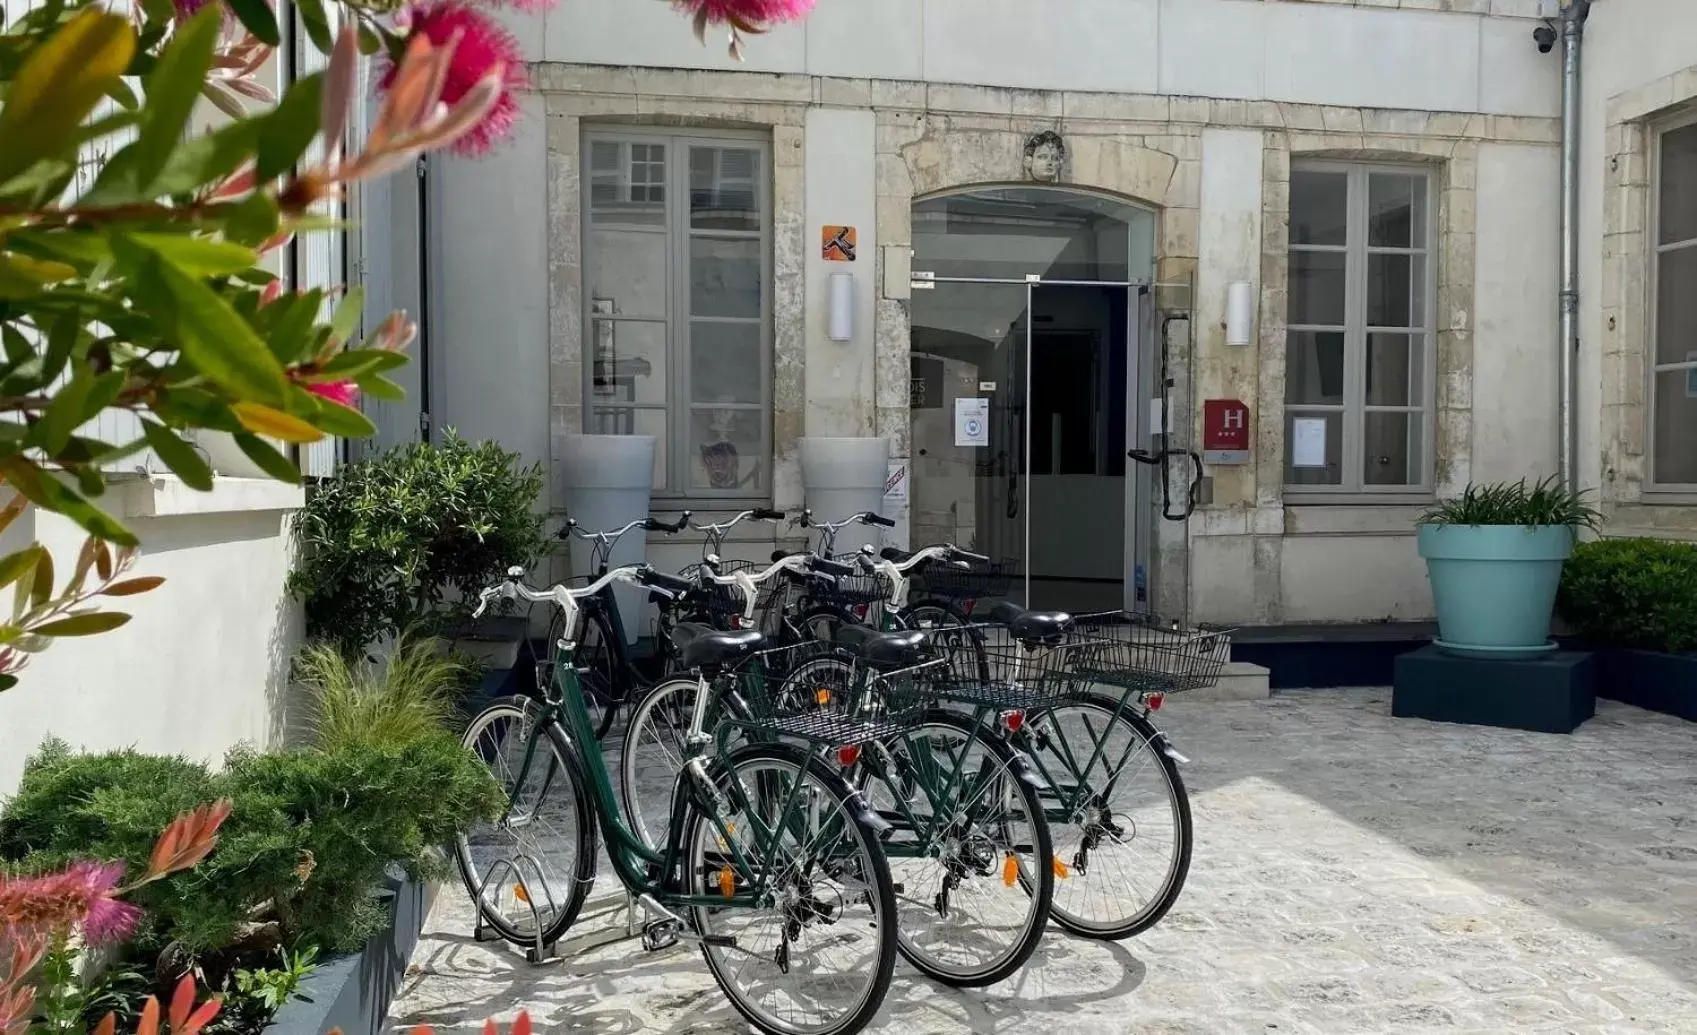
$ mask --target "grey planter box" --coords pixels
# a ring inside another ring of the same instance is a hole
[[[381,890],[378,897],[392,905],[390,928],[373,936],[359,953],[325,958],[303,982],[296,998],[283,1006],[266,1029],[267,1035],[323,1035],[337,1028],[346,1035],[376,1035],[383,1031],[389,1007],[401,984],[434,895],[433,888],[397,877]]]
[[[1692,721],[1697,721],[1697,653],[1673,653],[1625,648],[1614,648],[1602,652],[1598,692],[1599,696]]]

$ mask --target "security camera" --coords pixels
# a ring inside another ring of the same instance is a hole
[[[1558,38],[1558,34],[1552,25],[1547,23],[1535,29],[1533,33],[1533,38],[1540,53],[1547,54],[1551,52]]]

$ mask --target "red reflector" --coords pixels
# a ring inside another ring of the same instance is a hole
[[[860,747],[856,745],[845,745],[837,749],[837,759],[840,765],[846,768],[855,765],[860,755]]]
[[[1164,694],[1152,694],[1146,699],[1148,707],[1153,711],[1159,710],[1164,703]]]
[[[961,607],[962,613],[966,616],[970,617],[972,615],[976,602],[973,598],[962,601]]]
[[[1023,727],[1024,719],[1024,713],[1021,711],[1011,711],[1003,714],[1003,722],[1006,728],[1010,732],[1017,732]]]
[[[865,604],[858,604],[851,607],[851,612],[858,619],[864,619],[868,611],[869,605]]]

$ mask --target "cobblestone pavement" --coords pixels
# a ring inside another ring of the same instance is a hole
[[[1697,1033],[1697,726],[1609,703],[1572,738],[1390,719],[1387,692],[1295,692],[1259,702],[1171,704],[1157,716],[1186,755],[1198,837],[1184,896],[1159,928],[1121,944],[1086,942],[1052,929],[1025,974],[989,990],[961,992],[930,984],[901,962],[877,1030],[917,1035],[963,1032],[1177,1033],[1326,1032]],[[565,960],[534,968],[506,948],[473,943],[469,899],[457,885],[445,885],[392,1017],[399,1024],[431,1023],[440,1031],[472,1031],[489,1014],[507,1020],[522,1007],[546,1030],[600,1034],[746,1032],[691,947],[645,955],[636,942],[613,937],[614,882],[605,866],[580,937]]]

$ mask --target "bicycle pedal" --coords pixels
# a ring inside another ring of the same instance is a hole
[[[644,927],[642,934],[642,945],[645,951],[650,952],[662,951],[677,944],[680,939],[679,925],[674,921],[667,919],[659,919],[651,922]]]

